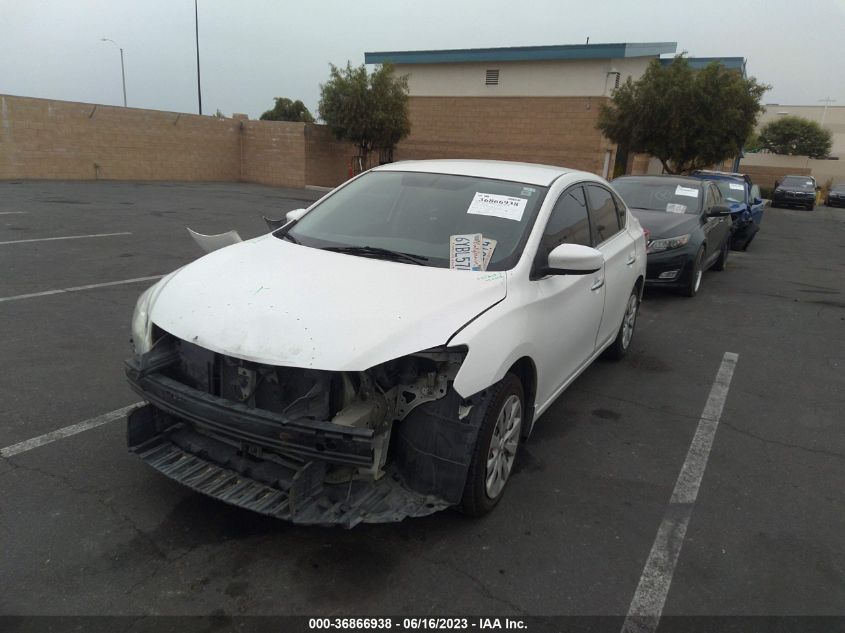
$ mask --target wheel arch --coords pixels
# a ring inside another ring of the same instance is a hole
[[[537,382],[537,370],[536,365],[533,360],[528,356],[522,356],[510,366],[507,372],[515,375],[521,382],[525,399],[526,417],[522,433],[523,438],[527,438],[532,431],[535,419]]]

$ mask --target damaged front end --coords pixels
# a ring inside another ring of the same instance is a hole
[[[296,523],[353,526],[361,522],[387,522],[428,514],[460,502],[479,427],[484,393],[464,401],[450,386],[466,354],[466,348],[436,348],[389,361],[362,372],[340,372],[265,365],[215,353],[153,327],[153,348],[125,362],[129,384],[149,403],[129,414],[127,436],[130,451],[168,477],[222,501]]]

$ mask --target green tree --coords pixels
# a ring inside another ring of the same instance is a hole
[[[222,119],[226,118],[225,114],[218,108],[214,114],[213,117],[220,119]]]
[[[824,158],[828,155],[832,146],[832,135],[830,131],[824,128],[817,122],[797,116],[786,116],[763,126],[759,134],[761,148],[767,149],[776,154],[808,156],[812,158]]]
[[[680,55],[664,67],[657,59],[651,63],[642,77],[636,81],[629,79],[614,92],[610,104],[602,104],[597,126],[609,139],[630,151],[647,153],[658,158],[668,173],[679,174],[706,167],[737,155],[753,131],[758,114],[762,111],[760,100],[769,87],[715,62],[700,70],[692,70],[687,59]]]
[[[410,133],[410,123],[408,109],[408,76],[394,76],[392,64],[385,64],[378,67],[369,75],[365,65],[353,68],[349,61],[344,69],[331,64],[329,81],[321,85],[321,97],[318,108],[320,116],[331,128],[336,138],[353,142],[359,149],[364,167],[369,154],[373,149],[379,149],[390,155],[396,144]]]
[[[314,119],[311,113],[301,100],[292,101],[291,99],[280,97],[276,97],[274,107],[270,110],[264,112],[260,117],[261,120],[282,121],[313,123]]]

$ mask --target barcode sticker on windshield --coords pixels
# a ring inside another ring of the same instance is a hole
[[[693,188],[684,187],[678,184],[675,191],[675,195],[682,196],[692,197],[697,198],[698,196],[698,190]]]
[[[729,188],[733,190],[745,191],[744,190],[744,186],[738,183],[729,183]]]
[[[666,207],[666,211],[672,213],[676,213],[681,214],[686,212],[687,208],[685,205],[673,203],[667,203]]]
[[[482,253],[483,259],[482,270],[486,271],[491,260],[493,253],[497,244],[497,240],[490,238],[482,238]]]
[[[497,217],[517,221],[521,221],[524,212],[528,201],[524,198],[476,192],[470,205],[467,211],[468,214],[473,214]]]
[[[482,233],[471,234],[455,235],[450,236],[450,269],[458,270],[481,271],[484,258],[482,248]]]

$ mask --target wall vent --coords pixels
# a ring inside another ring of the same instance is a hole
[[[486,74],[485,85],[499,85],[499,69],[486,69]]]

